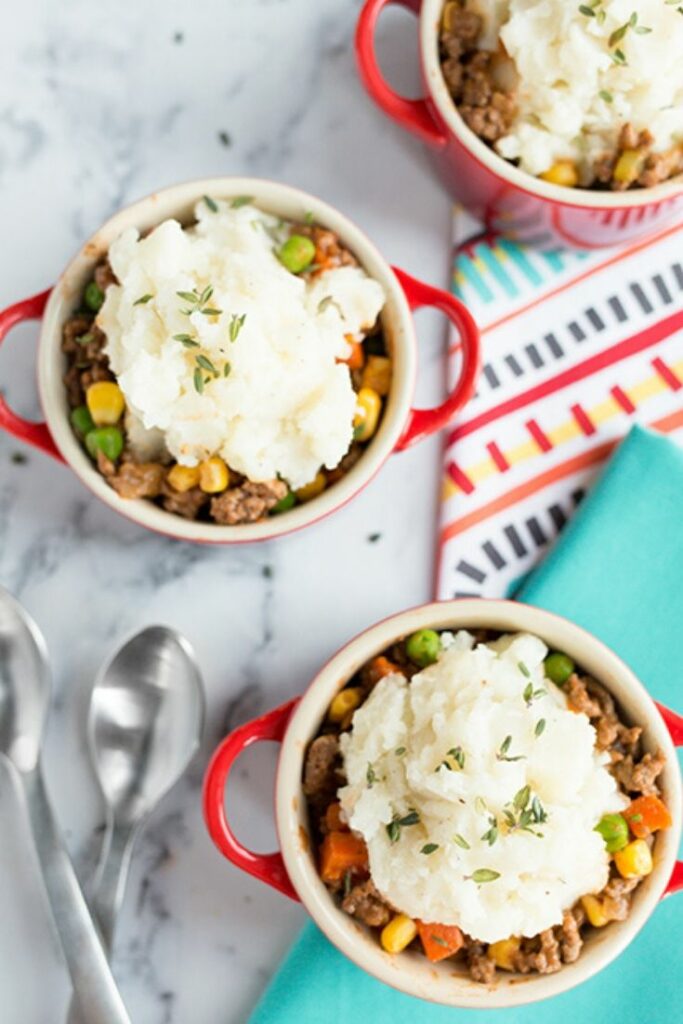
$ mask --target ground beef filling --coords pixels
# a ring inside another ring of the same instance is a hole
[[[666,764],[662,752],[643,753],[640,746],[641,727],[628,725],[621,721],[615,702],[605,688],[591,677],[575,672],[563,686],[571,707],[586,714],[595,728],[597,748],[609,752],[612,772],[622,789],[633,798],[643,795],[660,795],[657,779]],[[322,733],[314,739],[307,750],[303,771],[303,791],[308,803],[311,832],[318,848],[331,828],[349,829],[341,818],[337,792],[346,783],[340,755],[339,734],[351,728],[352,711],[337,725],[326,722]],[[524,938],[512,959],[513,969],[522,974],[556,972],[579,958],[584,942],[584,933],[590,926],[581,902],[564,912],[562,923],[531,938]],[[372,929],[382,929],[397,912],[378,891],[366,870],[361,877],[348,875],[341,883],[325,883],[344,911]],[[363,666],[348,685],[363,691],[361,705],[381,678],[392,670],[399,670],[409,678],[421,670],[409,660],[403,641],[395,644]],[[624,921],[629,913],[632,895],[642,879],[620,877],[613,865],[609,881],[599,897],[609,920]],[[473,980],[488,985],[495,983],[497,968],[487,945],[464,934],[464,946],[454,959],[465,964]],[[495,639],[496,633],[483,630],[474,632],[478,643]],[[415,950],[422,948],[416,938]]]
[[[465,8],[463,0],[449,0],[444,7],[439,36],[439,50],[442,71],[447,88],[464,121],[478,137],[491,146],[510,131],[516,112],[515,89],[509,85],[511,65],[502,48],[497,52],[479,49],[479,42],[483,29],[483,20],[478,14]],[[651,187],[683,172],[683,146],[677,145],[664,152],[653,152],[654,138],[648,130],[638,132],[629,123],[622,127],[617,144],[612,151],[603,153],[592,167],[576,173],[581,187],[622,191],[632,187]]]
[[[170,460],[139,463],[126,443],[125,419],[116,424],[124,438],[124,448],[119,458],[112,460],[99,451],[93,456],[96,467],[111,488],[123,499],[147,499],[155,502],[166,511],[189,520],[203,520],[225,525],[256,523],[268,517],[282,499],[291,497],[292,504],[300,498],[290,495],[288,485],[279,479],[254,482],[229,469],[229,488],[217,494],[206,493],[197,485],[184,490],[175,489],[169,479]],[[68,404],[71,410],[81,409],[86,403],[86,391],[92,383],[116,380],[104,351],[106,336],[95,324],[96,313],[88,311],[85,304],[65,322],[62,331],[62,348],[66,361],[64,380]],[[316,225],[301,224],[292,226],[295,233],[311,238],[315,246],[315,256],[310,270],[300,276],[309,279],[330,268],[358,265],[352,253],[343,247],[334,232]],[[382,357],[379,361],[389,365],[389,358],[379,321],[367,334],[350,372],[355,392],[368,385],[363,376],[363,369],[369,356]],[[360,458],[368,440],[355,440],[336,468],[322,471],[323,489],[337,482],[350,471]],[[108,261],[104,259],[94,269],[93,282],[102,293],[117,280]]]

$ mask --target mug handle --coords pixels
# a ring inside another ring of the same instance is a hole
[[[13,436],[39,449],[60,461],[64,461],[54,442],[46,424],[27,420],[12,411],[4,397],[0,394],[0,427]],[[41,319],[51,291],[51,288],[30,298],[21,301],[0,312],[0,344],[12,327],[26,320]]]
[[[400,451],[440,430],[448,424],[473,395],[481,364],[481,346],[479,330],[470,312],[462,302],[450,293],[417,280],[398,268],[392,267],[412,310],[424,307],[433,307],[443,312],[458,331],[461,339],[462,367],[458,380],[444,402],[432,409],[411,409],[407,425],[396,446],[396,451]]]
[[[675,746],[683,747],[683,717],[657,701],[656,703]],[[683,890],[683,861],[677,861],[670,880],[663,894],[663,898],[677,892]]]
[[[300,900],[288,876],[281,853],[260,854],[250,851],[240,843],[228,823],[224,802],[228,777],[235,761],[249,747],[256,742],[271,741],[281,743],[290,718],[299,698],[295,698],[261,716],[235,729],[221,743],[212,756],[205,778],[203,792],[203,808],[206,825],[213,842],[224,856],[239,868],[273,887],[294,900]]]
[[[369,94],[383,111],[402,126],[433,147],[444,147],[448,138],[435,123],[425,99],[412,100],[402,97],[391,88],[380,70],[375,51],[375,35],[378,18],[385,7],[393,3],[398,3],[418,15],[422,0],[367,0],[362,9],[356,28],[355,45],[360,76]]]

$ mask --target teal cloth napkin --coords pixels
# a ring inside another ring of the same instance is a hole
[[[655,697],[679,710],[683,705],[679,646],[683,620],[683,450],[660,435],[638,427],[629,434],[543,564],[525,583],[518,599],[558,612],[592,631],[628,662]],[[402,994],[371,978],[343,957],[311,923],[306,926],[250,1018],[250,1024],[402,1024],[406,1022],[441,1024],[455,1020],[473,1024],[575,1024],[579,1021],[595,1024],[672,1024],[681,1019],[681,998],[678,981],[683,975],[683,894],[664,901],[630,947],[611,966],[577,989],[540,1004],[507,1010],[487,1011],[462,1010],[433,1006]]]

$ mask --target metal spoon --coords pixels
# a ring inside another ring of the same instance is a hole
[[[95,879],[91,903],[108,950],[112,945],[116,918],[123,898],[133,845],[138,829],[157,804],[183,773],[199,745],[204,721],[204,696],[201,677],[190,644],[173,629],[153,625],[130,639],[100,671],[93,688],[88,727],[88,736],[92,762],[107,804],[107,826]],[[79,1016],[72,1012],[69,1019],[73,1023]]]
[[[45,643],[36,625],[19,604],[7,591],[0,587],[0,752],[10,763],[23,790],[31,828],[54,920],[83,1018],[91,1024],[130,1024],[130,1020],[110,970],[105,951],[79,885],[71,862],[60,835],[44,784],[40,761],[41,743],[50,700],[50,686]]]

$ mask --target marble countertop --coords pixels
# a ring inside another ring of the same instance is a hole
[[[200,815],[200,782],[210,751],[229,728],[299,692],[327,657],[355,632],[385,615],[430,597],[439,454],[436,440],[393,459],[364,493],[330,520],[282,542],[232,550],[185,545],[145,533],[94,501],[68,470],[0,435],[0,582],[19,596],[46,634],[54,676],[54,704],[44,754],[48,785],[68,843],[84,880],[91,871],[105,816],[84,749],[89,688],[99,664],[128,633],[155,621],[182,629],[196,648],[206,683],[209,717],[203,748],[187,775],[156,811],[139,841],[116,939],[114,967],[133,1020],[154,1024],[233,1024],[244,1019],[304,920],[301,908],[230,866],[210,845]],[[249,174],[275,178],[317,193],[356,219],[392,261],[436,284],[448,281],[449,203],[420,147],[384,119],[365,96],[356,76],[352,40],[359,0],[223,0],[118,2],[24,0],[0,38],[0,308],[47,287],[86,236],[121,205],[165,184],[208,175]],[[0,768],[0,1005],[3,1024],[54,1024],[64,1018],[70,988],[48,917],[22,811],[7,770]],[[259,849],[273,846],[271,803],[274,752],[269,747],[245,755],[234,783],[234,821],[241,836]],[[37,331],[34,325],[15,329],[0,354],[0,385],[20,412],[38,416],[33,369]],[[393,80],[415,92],[417,80],[413,19],[402,10],[382,20],[380,50]],[[439,318],[420,314],[422,370],[418,397],[425,401],[441,393],[443,323]]]

